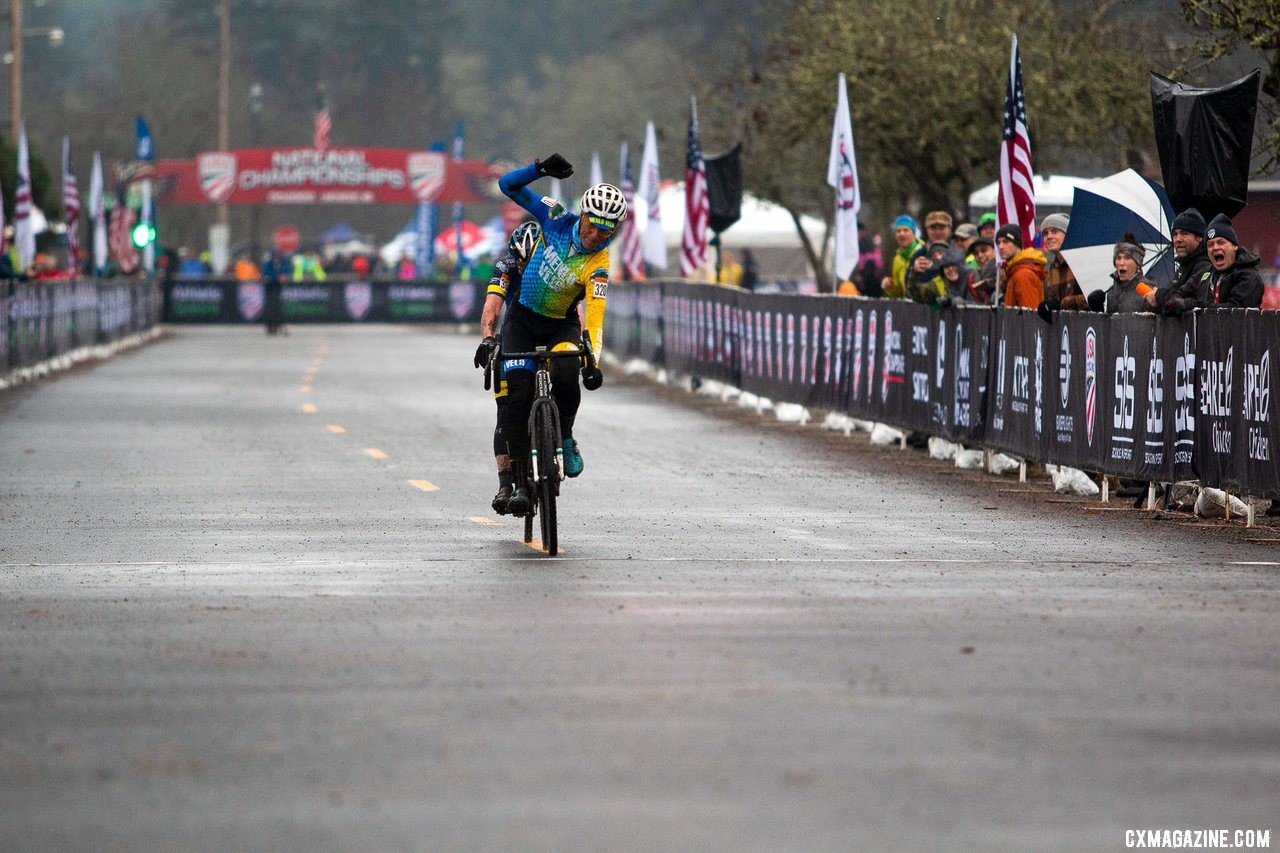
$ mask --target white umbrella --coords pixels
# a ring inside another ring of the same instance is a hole
[[[1083,184],[1075,189],[1070,223],[1062,249],[1062,253],[1085,294],[1111,287],[1114,268],[1114,246],[1129,232],[1146,250],[1142,271],[1165,283],[1173,276],[1169,234],[1173,214],[1164,189],[1130,169],[1122,172]]]

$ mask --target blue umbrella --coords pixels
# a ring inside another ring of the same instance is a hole
[[[1142,271],[1161,284],[1168,282],[1173,276],[1173,259],[1169,236],[1173,213],[1164,189],[1130,169],[1122,172],[1096,180],[1075,188],[1070,223],[1061,251],[1085,294],[1111,287],[1114,268],[1114,247],[1128,232],[1147,250]]]

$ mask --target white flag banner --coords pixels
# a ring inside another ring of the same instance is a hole
[[[94,152],[90,186],[89,213],[93,226],[93,270],[98,273],[106,266],[108,255],[107,223],[105,217],[104,181],[100,152]]]
[[[592,154],[590,168],[590,181],[592,186],[604,183],[602,168],[598,151],[593,151]]]
[[[655,128],[653,122],[648,122],[642,159],[638,191],[638,195],[646,200],[648,207],[648,219],[644,233],[644,257],[646,262],[656,268],[665,269],[667,265],[667,254],[665,240],[661,225],[661,213],[659,199],[660,182],[659,165]]]
[[[860,188],[858,183],[851,117],[848,102],[846,77],[842,72],[838,78],[837,106],[831,140],[827,177],[827,182],[835,191],[835,204],[833,268],[836,283],[850,278],[859,258],[857,219],[861,207]]]
[[[153,226],[155,220],[154,215],[152,188],[151,180],[142,181],[142,202],[141,221]],[[153,273],[155,269],[155,239],[148,241],[143,251],[143,261],[144,269],[149,273]]]
[[[32,211],[33,206],[27,138],[24,125],[19,133],[17,187],[15,194],[15,242],[18,252],[19,265],[22,271],[28,270],[35,256],[35,235]]]

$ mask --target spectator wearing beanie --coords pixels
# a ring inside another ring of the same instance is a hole
[[[1005,225],[996,231],[996,250],[1001,259],[1004,273],[1004,306],[1036,310],[1044,300],[1044,283],[1046,272],[1046,262],[1044,254],[1034,247],[1023,248],[1021,230],[1016,225]]]
[[[1147,292],[1154,289],[1154,285],[1143,276],[1142,265],[1145,255],[1145,250],[1132,234],[1126,234],[1122,240],[1115,245],[1113,252],[1115,271],[1112,275],[1113,285],[1105,291],[1096,291],[1089,296],[1092,309],[1110,314],[1143,312],[1146,308],[1145,297]]]
[[[1204,240],[1207,226],[1202,214],[1196,208],[1189,208],[1176,216],[1172,223],[1171,234],[1174,256],[1175,271],[1169,287],[1156,290],[1146,297],[1148,309],[1176,317],[1189,307],[1206,304],[1210,278],[1213,271]]]
[[[1069,214],[1055,213],[1044,217],[1040,229],[1043,236],[1043,247],[1046,260],[1045,299],[1038,310],[1043,319],[1051,320],[1051,312],[1059,310],[1088,310],[1087,300],[1061,250],[1070,222]]]
[[[1240,246],[1231,222],[1225,215],[1219,214],[1208,224],[1205,243],[1213,271],[1209,280],[1207,297],[1203,307],[1260,308],[1265,286],[1258,271],[1260,257]]]
[[[892,226],[897,247],[894,255],[890,273],[882,282],[883,296],[887,298],[906,298],[906,275],[912,258],[918,253],[923,253],[924,245],[918,237],[918,227],[914,219],[905,213],[894,219]]]
[[[977,227],[978,235],[992,240],[994,242],[996,231],[996,213],[988,212],[981,215]]]

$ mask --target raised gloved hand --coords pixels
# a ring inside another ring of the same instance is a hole
[[[954,303],[953,297],[949,296],[945,296],[938,299],[935,304],[939,310],[945,310],[951,308]]]
[[[573,165],[559,153],[555,153],[543,160],[535,160],[535,166],[539,176],[547,176],[559,179],[567,178],[573,174]]]
[[[583,386],[588,390],[593,391],[599,389],[603,383],[603,375],[598,366],[583,368],[581,372]]]
[[[1101,312],[1105,311],[1106,301],[1106,291],[1102,290],[1095,290],[1088,295],[1087,299],[1090,311],[1097,312]]]
[[[1059,299],[1047,298],[1040,303],[1036,310],[1039,317],[1047,323],[1052,323],[1053,317],[1053,313],[1060,309],[1061,305]]]
[[[1163,313],[1167,316],[1175,317],[1180,316],[1185,312],[1187,307],[1184,298],[1177,296],[1170,296],[1165,302],[1163,309]]]
[[[476,368],[484,368],[490,361],[498,345],[495,336],[486,336],[478,346],[474,358],[474,364]]]

